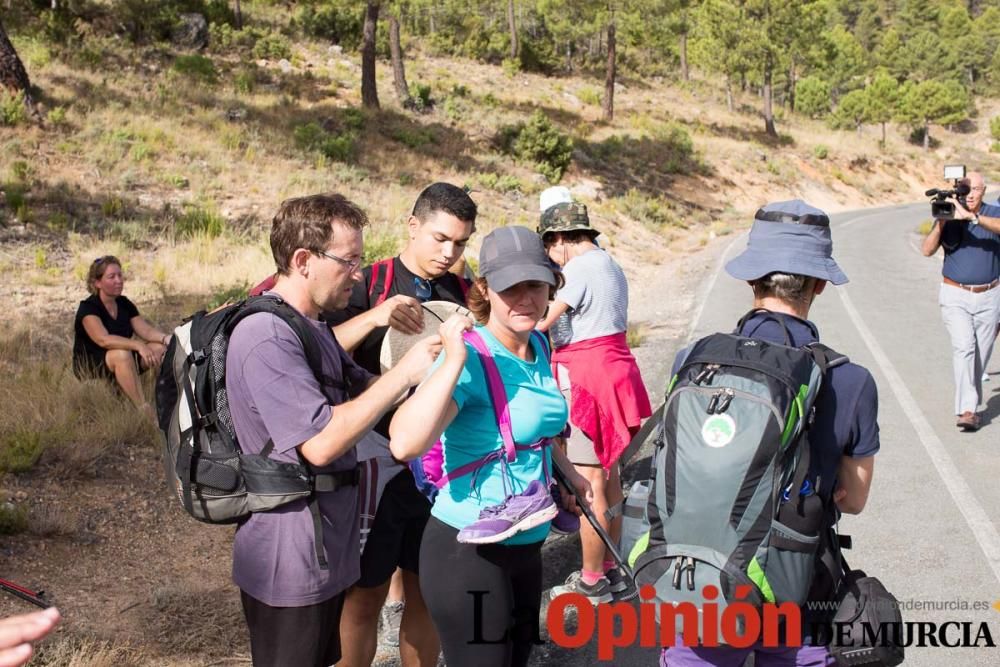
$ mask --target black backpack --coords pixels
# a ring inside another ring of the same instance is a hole
[[[303,316],[274,294],[254,297],[210,312],[199,311],[175,329],[156,382],[156,407],[159,425],[164,437],[165,470],[168,486],[175,492],[186,512],[200,521],[217,524],[238,523],[254,512],[268,511],[296,500],[308,499],[314,523],[317,560],[323,569],[327,567],[322,537],[322,525],[316,494],[358,484],[358,470],[316,474],[301,456],[299,463],[282,462],[269,458],[274,443],[269,440],[259,455],[245,453],[239,445],[229,408],[225,371],[229,339],[237,324],[249,315],[262,312],[272,313],[290,326],[302,342],[308,363],[329,399],[329,388],[344,386],[341,382],[322,374],[320,347],[313,328]]]

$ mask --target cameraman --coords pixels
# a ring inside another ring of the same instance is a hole
[[[924,256],[933,256],[939,246],[944,248],[943,276],[939,296],[942,317],[951,339],[953,351],[953,367],[956,386],[955,405],[958,427],[967,432],[979,430],[982,416],[977,412],[982,399],[982,380],[995,336],[1000,308],[1000,234],[1000,207],[983,203],[985,184],[982,174],[971,172],[962,182],[970,187],[965,202],[952,200],[955,205],[954,220],[937,220],[921,246]]]

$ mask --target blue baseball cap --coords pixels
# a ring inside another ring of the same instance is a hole
[[[847,277],[832,257],[832,238],[828,215],[822,211],[800,200],[791,200],[767,204],[756,212],[746,248],[743,253],[727,263],[725,268],[729,275],[740,280],[753,281],[775,272],[813,277],[839,285],[849,282]]]

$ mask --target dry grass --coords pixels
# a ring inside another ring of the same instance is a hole
[[[68,635],[54,638],[39,644],[35,655],[29,663],[30,667],[148,667],[151,663],[150,656],[142,650],[121,643],[95,638]]]
[[[214,589],[197,588],[182,582],[175,586],[157,590],[151,604],[141,605],[131,612],[138,615],[141,627],[150,628],[148,638],[161,656],[180,656],[199,655],[217,658],[239,656],[249,651],[244,618],[239,599],[231,587]],[[178,628],[184,628],[184,632],[178,632]]]
[[[0,415],[0,467],[9,472],[27,472],[39,463],[52,468],[51,473],[63,479],[92,474],[101,460],[129,446],[155,446],[158,442],[155,430],[109,383],[97,380],[80,381],[74,377],[69,366],[70,352],[67,345],[37,340],[31,329],[20,329],[0,339],[0,367],[4,371],[0,381],[0,402],[7,407]],[[150,392],[152,378],[148,376],[146,390]]]

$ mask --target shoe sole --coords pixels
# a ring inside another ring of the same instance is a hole
[[[475,538],[460,539],[459,542],[470,544],[490,544],[500,542],[507,539],[520,532],[526,531],[541,525],[552,520],[558,513],[558,508],[553,505],[526,517],[499,534]]]
[[[609,592],[603,595],[588,595],[577,589],[558,591],[554,588],[550,590],[550,599],[553,599],[563,594],[572,593],[584,596],[592,605],[595,605],[603,603],[610,603],[614,601],[614,596]]]

